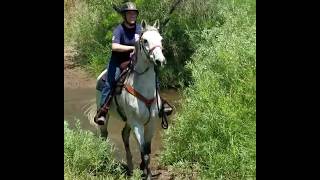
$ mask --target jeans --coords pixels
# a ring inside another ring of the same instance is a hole
[[[103,86],[101,93],[101,97],[100,106],[101,107],[107,102],[105,102],[106,100],[109,96],[111,92],[111,91],[115,85],[118,78],[120,74],[120,69],[119,65],[117,65],[114,61],[110,60],[108,67],[107,75],[105,83]]]

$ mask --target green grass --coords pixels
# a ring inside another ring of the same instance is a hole
[[[205,179],[211,178],[216,179],[246,179],[255,178],[256,174],[256,168],[255,164],[256,160],[256,111],[255,107],[256,103],[255,69],[256,65],[255,48],[256,41],[255,36],[255,16],[249,14],[251,7],[250,1],[238,1],[236,5],[232,2],[217,4],[225,8],[221,13],[225,18],[225,23],[220,27],[209,28],[200,32],[201,43],[189,62],[186,67],[192,71],[193,84],[184,91],[185,97],[184,104],[175,121],[174,127],[170,128],[166,133],[164,143],[165,150],[161,156],[161,160],[164,165],[172,165],[179,172],[186,176],[190,176],[191,168],[199,169],[198,176]]]
[[[95,180],[106,179],[127,179],[124,173],[125,171],[123,167],[118,161],[114,159],[113,155],[114,149],[113,145],[107,140],[98,137],[91,132],[80,129],[80,125],[79,121],[78,121],[75,129],[70,129],[65,120],[64,125],[64,178],[67,180],[71,180],[75,179],[79,180],[84,179],[82,180],[90,179]],[[142,171],[135,169],[133,176],[129,179],[139,179]]]

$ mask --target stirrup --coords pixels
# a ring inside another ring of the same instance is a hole
[[[162,117],[164,113],[167,117],[168,116],[171,115],[173,111],[172,105],[171,107],[170,105],[167,101],[163,101],[163,103],[159,113],[159,117]]]
[[[104,125],[106,121],[106,118],[103,116],[100,117],[95,120],[96,124],[100,125]]]
[[[100,108],[102,109],[98,110],[96,116],[94,118],[94,122],[99,125],[104,125],[106,121],[106,114],[108,113],[108,109]]]
[[[171,115],[173,111],[173,109],[167,102],[163,104],[163,108],[164,114],[165,112],[167,116]]]

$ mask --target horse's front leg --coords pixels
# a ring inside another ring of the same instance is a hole
[[[141,152],[141,156],[142,162],[141,160],[140,168],[143,172],[143,174],[146,180],[151,180],[152,175],[151,171],[149,167],[150,159],[150,154],[145,152]],[[148,145],[146,145],[145,147],[146,151],[145,149],[146,152],[148,148]]]
[[[151,159],[150,155],[151,153],[151,142],[155,132],[156,127],[155,126],[155,122],[154,120],[150,120],[150,122],[145,126],[144,131],[144,137],[145,141],[144,146],[144,150],[141,154],[142,162],[141,160],[140,169],[144,171],[143,172],[147,174],[147,179],[151,179],[152,175],[151,171],[149,167],[149,166]]]
[[[139,144],[141,156],[141,161],[142,161],[140,165],[140,169],[143,171],[143,175],[147,180],[151,180],[151,172],[149,168],[148,167],[149,161],[150,163],[150,158],[148,152],[149,149],[147,148],[150,146],[145,143],[144,134],[144,127],[141,125],[135,125],[133,128],[133,130],[135,134],[135,136]]]
[[[131,130],[130,126],[126,123],[125,126],[122,131],[122,137],[124,144],[126,152],[126,156],[128,169],[128,173],[126,174],[131,175],[132,175],[133,169],[132,155],[130,150],[129,143],[130,132]]]

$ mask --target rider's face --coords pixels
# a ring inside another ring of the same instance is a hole
[[[137,12],[135,11],[127,11],[126,14],[126,18],[129,23],[135,23],[137,18]]]

